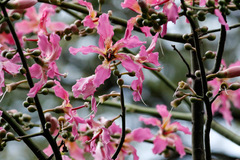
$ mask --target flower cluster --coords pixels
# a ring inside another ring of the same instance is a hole
[[[240,109],[239,105],[240,89],[239,91],[237,86],[237,88],[234,88],[230,87],[236,83],[237,82],[231,82],[230,78],[216,78],[213,80],[208,82],[208,83],[212,89],[213,95],[217,95],[221,90],[220,94],[213,103],[212,106],[212,111],[214,115],[217,112],[221,113],[228,124],[231,124],[231,122],[233,119],[230,108],[231,108],[231,101],[235,107],[239,109]],[[238,61],[228,66],[228,68],[226,68],[226,66],[225,62],[222,62],[223,66],[224,66],[223,71],[235,67],[239,67],[240,65],[240,61]],[[237,73],[239,73],[239,69],[238,68]],[[234,75],[232,73],[232,72],[230,74]],[[235,70],[234,73],[236,73]]]

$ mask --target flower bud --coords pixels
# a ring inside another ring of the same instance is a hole
[[[178,87],[181,89],[185,89],[183,90],[190,89],[190,87],[186,82],[182,81],[181,80],[178,84]]]
[[[82,24],[81,20],[77,20],[73,23],[78,27],[80,27]]]
[[[207,97],[209,98],[213,96],[213,92],[212,91],[208,91],[206,94]]]
[[[124,84],[124,80],[121,78],[120,77],[117,81],[117,83],[120,87],[121,86]]]
[[[19,69],[19,72],[24,75],[25,73],[26,75],[26,70],[22,65]]]
[[[235,66],[231,67],[225,70],[221,71],[220,70],[217,74],[216,72],[216,77],[221,78],[232,78],[240,76],[240,66]]]
[[[68,35],[69,34],[71,33],[71,28],[65,28],[64,31],[64,33]]]
[[[185,95],[185,93],[181,91],[176,91],[173,96],[177,98],[179,98]]]
[[[42,87],[45,88],[52,88],[55,84],[56,83],[52,80],[48,80],[47,83]]]
[[[12,59],[15,54],[9,51],[9,52],[6,53],[5,57],[8,59]]]
[[[41,91],[41,92],[43,95],[47,95],[49,92],[50,91],[46,88],[43,88]]]
[[[4,138],[5,137],[7,132],[6,131],[5,129],[1,129],[0,132],[0,139]]]
[[[185,40],[188,40],[190,38],[189,34],[183,34],[182,38]]]
[[[138,4],[140,7],[142,12],[144,13],[148,12],[148,7],[146,2],[144,1],[146,0],[138,0]]]
[[[205,57],[209,59],[211,59],[215,58],[216,54],[212,51],[208,51],[205,53]]]
[[[45,129],[47,129],[51,128],[51,123],[50,122],[46,122],[45,125]]]
[[[8,132],[6,135],[7,140],[14,140],[15,138],[14,134],[12,132]]]
[[[206,33],[208,31],[208,27],[206,26],[202,26],[204,27],[200,28],[200,31],[204,33]]]
[[[223,90],[228,89],[228,84],[226,82],[222,82],[220,86],[221,89]]]
[[[133,71],[128,73],[130,77],[131,75],[131,77],[135,76],[136,73]]]
[[[178,99],[173,99],[175,100],[171,101],[170,105],[175,108],[177,108],[177,105],[178,107],[181,103],[182,102],[182,98],[176,98]]]
[[[99,96],[98,99],[99,97],[99,102],[102,103],[103,103],[108,100],[110,96],[107,94],[105,95]]]
[[[10,9],[25,9],[31,7],[37,3],[39,1],[35,0],[10,0],[6,5],[7,8]]]
[[[3,50],[1,53],[1,54],[2,57],[6,57],[6,55],[8,52],[8,50]]]
[[[200,98],[192,97],[188,100],[190,100],[190,102],[195,103],[202,101]]]
[[[55,114],[56,113],[64,113],[64,109],[60,106],[56,107],[54,109]]]
[[[46,120],[46,121],[50,121],[51,117],[52,117],[51,113],[45,113],[44,116]]]
[[[192,50],[192,45],[189,43],[185,43],[184,46],[185,49],[188,50]]]
[[[209,34],[207,38],[209,41],[212,41],[216,39],[216,35],[214,34]]]
[[[27,97],[26,100],[28,103],[33,104],[34,102],[34,98],[30,97]]]
[[[44,62],[41,58],[37,57],[35,57],[34,60],[36,63],[43,67],[45,63]]]
[[[22,120],[25,122],[30,122],[31,120],[31,116],[27,114],[23,114],[22,116]]]
[[[31,54],[35,56],[37,56],[41,55],[41,51],[37,49],[35,50],[31,53]]]
[[[15,20],[19,20],[21,17],[22,16],[18,13],[16,12],[12,14],[11,17],[12,18]]]
[[[31,105],[27,107],[28,111],[31,112],[35,112],[37,109],[35,105]]]
[[[113,74],[116,76],[119,76],[120,74],[119,70],[115,69],[117,70],[114,70]]]
[[[63,123],[67,120],[62,116],[60,116],[58,119],[59,123]]]
[[[143,26],[143,20],[145,20],[141,17],[138,17],[136,20],[138,26],[141,27]]]
[[[29,102],[25,101],[24,100],[23,105],[24,107],[28,107],[30,105]]]
[[[195,72],[195,76],[197,77],[201,77],[201,72],[202,71],[198,70],[196,71]]]
[[[206,4],[207,7],[214,7],[215,5],[215,4],[214,0],[208,0]]]
[[[66,41],[69,41],[73,38],[69,35],[65,35],[64,38]]]
[[[240,88],[240,83],[233,83],[227,88],[231,90],[236,90]]]
[[[75,24],[71,24],[70,27],[72,33],[76,35],[80,34],[79,33],[79,30],[77,26]]]

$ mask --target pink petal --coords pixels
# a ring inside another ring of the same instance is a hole
[[[200,6],[205,6],[206,4],[206,0],[200,0],[199,5]]]
[[[220,11],[218,10],[220,9],[216,9],[215,8],[214,13],[218,18],[218,19],[222,26],[223,25],[224,25],[227,31],[228,29],[229,31],[229,26],[224,19]]]
[[[141,14],[141,10],[139,5],[138,4],[137,0],[126,0],[122,3],[121,4],[122,8],[128,8],[140,14]]]
[[[114,34],[113,29],[113,25],[112,27],[109,21],[109,17],[108,14],[102,14],[99,18],[98,22],[99,22],[98,26],[97,27],[97,32],[103,40],[105,43],[106,44],[110,43]]]
[[[167,16],[168,18],[168,21],[173,21],[171,22],[176,23],[176,19],[177,20],[179,16],[178,15],[178,9],[177,5],[173,2],[169,1],[169,3],[165,4],[163,7],[163,14],[164,12]]]
[[[169,118],[170,120],[171,116],[171,115],[168,111],[166,106],[164,105],[157,105],[156,107],[158,112],[161,116],[163,118]]]
[[[84,153],[83,149],[80,148],[76,142],[69,142],[66,144],[68,148],[70,148],[72,149],[69,149],[70,155],[71,157],[75,159],[84,160],[85,159],[83,155],[84,155]]]
[[[95,75],[92,75],[92,76],[84,78],[82,78],[79,80],[77,80],[77,82],[72,88],[73,93],[74,97],[78,97],[81,93],[82,94],[84,99],[85,99],[90,96],[94,94],[96,90],[96,86],[93,83],[93,81],[95,77]]]
[[[167,31],[167,23],[166,23],[164,24],[163,25],[161,35],[161,37],[165,37],[163,36],[166,35]]]
[[[94,96],[92,96],[91,103],[92,108],[91,108],[93,112],[94,110],[94,114],[96,114],[97,110],[96,100]]]
[[[93,20],[90,15],[89,15],[85,17],[83,21],[82,21],[85,27],[94,28],[97,26],[97,23],[94,23]]]
[[[139,120],[142,121],[147,125],[160,126],[161,125],[161,121],[156,118],[145,118],[141,116],[140,115]]]
[[[150,129],[148,128],[139,128],[134,130],[130,133],[133,137],[134,141],[140,142],[144,142],[142,141],[152,138],[153,136],[151,133]]]
[[[48,78],[44,79],[41,79],[39,82],[35,83],[33,87],[32,87],[27,95],[30,97],[35,97],[35,96],[45,83],[46,83],[47,79]]]
[[[150,31],[151,29],[151,27],[143,26],[145,27],[140,27],[141,31],[145,34],[146,37],[151,37],[152,35]]]
[[[131,84],[131,88],[135,91],[131,94],[133,95],[133,100],[136,101],[140,101],[141,99],[142,90],[142,86],[143,80],[140,78],[136,79],[138,80],[134,80]]]
[[[87,47],[84,46],[80,48],[75,48],[71,47],[69,48],[69,52],[74,55],[75,55],[79,52],[82,52],[82,54],[87,55],[89,53],[97,53],[101,55],[104,55],[104,51],[98,47],[96,46],[91,45]]]
[[[49,29],[54,32],[57,31],[63,30],[69,26],[69,25],[66,24],[62,22],[51,22],[48,26]]]
[[[180,158],[181,158],[186,154],[184,150],[184,146],[183,145],[180,137],[178,136],[176,136],[177,138],[176,137],[174,142],[176,147],[176,151],[180,154]]]
[[[59,82],[55,80],[54,81],[56,85],[53,87],[52,88],[54,91],[56,96],[62,98],[60,99],[67,100],[69,103],[69,97],[68,99],[69,95],[68,92],[61,86],[60,82]]]
[[[153,141],[154,145],[153,149],[152,150],[154,154],[159,154],[163,152],[164,151],[168,144],[167,140],[163,139],[161,139],[161,138],[157,136],[155,140]]]
[[[96,68],[95,73],[95,77],[93,81],[93,84],[97,87],[98,87],[102,84],[103,84],[105,80],[109,78],[111,74],[111,70],[110,67],[104,64],[103,64],[101,65],[100,65]]]
[[[147,50],[147,52],[151,52],[150,53],[154,50],[158,39],[159,33],[160,32],[156,33],[154,37],[153,36],[152,41],[150,45]]]
[[[120,54],[117,55],[117,59],[121,61],[122,62],[122,66],[129,72],[135,71],[133,72],[139,72],[139,71],[141,68],[141,66],[135,63],[131,58],[131,57],[125,54],[118,53]]]
[[[43,73],[42,74],[43,70],[42,72],[42,67],[41,66],[37,64],[34,64],[30,67],[29,68],[31,75],[32,78],[40,79],[41,78]]]
[[[170,125],[172,126],[176,126],[178,131],[181,131],[185,133],[186,134],[191,134],[190,130],[189,129],[189,128],[182,126],[179,122],[175,122]]]
[[[60,75],[57,65],[55,61],[51,62],[48,66],[48,72],[47,73],[48,77],[53,78],[55,77],[59,79],[57,80],[60,80],[60,76],[58,75]]]

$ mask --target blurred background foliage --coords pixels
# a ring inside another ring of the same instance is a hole
[[[85,55],[79,53],[75,56],[71,55],[68,50],[70,46],[78,48],[82,46],[94,45],[98,45],[98,35],[94,33],[83,37],[73,36],[71,41],[61,40],[62,51],[62,55],[58,61],[57,64],[61,73],[68,73],[67,78],[61,80],[62,84],[66,90],[71,91],[71,87],[76,83],[76,79],[92,75],[97,65],[101,63],[96,53]],[[187,68],[178,55],[170,45],[176,45],[176,47],[182,54],[190,65],[190,52],[183,49],[183,44],[167,41],[162,39],[158,41],[155,51],[159,51],[159,59],[162,69],[161,73],[169,79],[176,85],[181,80],[186,81]],[[164,83],[150,72],[144,69],[145,78],[142,97],[144,102],[133,102],[131,92],[125,88],[124,93],[125,99],[127,104],[134,104],[142,106],[155,108],[156,104],[164,104],[170,107],[170,103],[173,99],[173,91]],[[211,131],[212,151],[220,156],[216,159],[232,159],[229,157],[240,157],[240,147],[231,142],[213,131]],[[4,150],[0,154],[0,159],[7,160],[31,160],[35,159],[33,155],[23,142],[10,142]],[[233,63],[239,60],[240,40],[240,31],[238,28],[228,31],[226,45],[224,54],[224,58],[227,64]],[[18,89],[13,92],[7,93],[0,106],[7,109],[16,109],[24,113],[28,113],[27,109],[22,106],[22,102],[26,99],[27,90],[22,89]],[[123,18],[127,20],[136,15],[136,13],[128,9],[122,9],[120,4],[124,0],[118,1],[105,0],[101,11],[107,13],[111,8],[113,16]],[[141,144],[135,143],[140,160],[149,160],[164,159],[164,156],[154,155],[151,151],[153,145],[146,143]],[[169,22],[168,29],[168,33],[178,33],[183,34],[191,32],[189,25],[186,22],[184,17],[180,17],[176,25]],[[99,87],[95,95],[96,96],[109,93],[112,91],[120,92],[116,84],[116,77],[112,76],[104,84]],[[97,118],[103,116],[110,119],[121,113],[120,109],[107,106],[102,104],[98,106]],[[61,104],[62,100],[50,94],[45,96],[40,95],[41,103],[44,109],[52,108]],[[127,127],[132,129],[145,126],[137,120],[140,114],[131,112],[127,114]],[[61,9],[59,13],[52,17],[52,21],[63,21],[69,24],[73,23],[76,19]],[[227,125],[221,118],[221,115],[214,118],[222,124],[236,133],[240,132],[239,114],[234,114],[236,119],[234,119],[232,126]],[[210,15],[204,22],[200,22],[200,26],[207,25],[209,30],[219,28],[220,24],[215,16]],[[204,46],[203,51],[211,50],[216,51],[219,37],[219,33],[216,33],[217,39],[212,42],[203,39]],[[232,12],[228,19],[228,25],[239,23],[240,17],[239,12]],[[123,37],[125,29],[120,26],[115,26],[115,37],[119,39]],[[147,38],[142,34],[133,30],[133,35],[137,35],[141,40],[149,42],[145,45],[148,47],[151,42],[151,38]],[[32,139],[36,141],[41,148],[45,148],[47,144],[44,138],[38,137]],[[182,135],[184,145],[191,148],[191,136]],[[176,110],[183,112],[189,112],[189,107],[183,102]],[[77,112],[83,117],[88,117],[90,109],[82,109]],[[83,101],[71,99],[72,106],[79,106],[83,104]],[[37,113],[30,113],[33,122],[39,123]],[[99,7],[97,0],[87,0],[92,3],[95,10]],[[207,60],[205,65],[210,69],[214,63],[214,60]],[[126,84],[130,84],[133,79],[126,76],[124,78]],[[180,121],[183,125],[188,126],[191,130],[191,122]],[[31,48],[36,47],[36,43],[27,43],[27,47]],[[30,133],[38,132],[40,129],[33,129]],[[131,50],[136,54],[139,48]],[[182,159],[191,159],[191,156],[187,156]],[[17,78],[7,77],[11,81]],[[133,156],[129,156],[127,159],[131,160]],[[120,119],[115,123],[121,124]],[[157,128],[152,128],[154,133]],[[234,112],[240,112],[235,109]],[[149,115],[143,115],[146,117]],[[91,159],[89,157],[85,159]]]

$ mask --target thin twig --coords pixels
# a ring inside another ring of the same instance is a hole
[[[179,51],[180,50],[176,50],[178,49],[174,46],[176,45],[171,45],[173,48],[178,54],[181,58],[185,64],[188,70],[187,78],[188,77],[189,77],[195,78],[196,77],[191,74],[191,70],[189,65],[185,59]]]
[[[126,126],[125,122],[126,124],[126,119],[125,121],[126,116],[125,114],[126,110],[124,102],[124,96],[123,89],[120,85],[120,98],[121,104],[122,116],[121,114],[122,122],[122,133],[121,137],[120,142],[117,149],[112,157],[113,160],[115,160],[117,157],[119,153],[120,152],[124,142],[126,133],[125,132]]]
[[[222,58],[224,50],[226,39],[226,27],[223,25],[221,25],[221,31],[220,38],[218,46],[217,54],[214,68],[213,69],[211,72],[211,73],[215,73],[218,72],[222,61]],[[223,16],[226,21],[226,16],[223,15]]]

